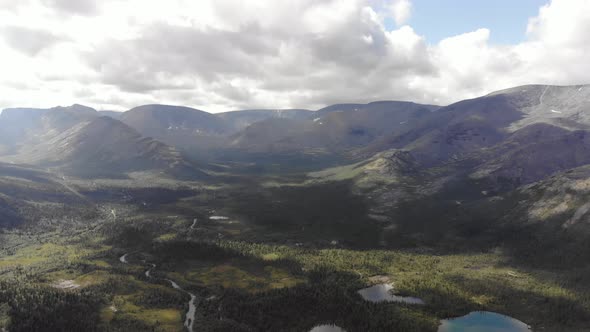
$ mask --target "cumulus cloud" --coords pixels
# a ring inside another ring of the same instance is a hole
[[[392,4],[389,7],[393,18],[398,26],[405,24],[409,19],[411,15],[412,4],[411,4],[410,0],[394,0]]]
[[[9,26],[4,28],[1,32],[6,43],[11,47],[28,55],[33,56],[35,55],[44,49],[53,45],[63,40],[64,39],[44,30],[36,29],[31,29],[26,27],[14,26]]]
[[[254,0],[246,2],[226,0],[174,0],[162,1],[124,0],[25,0],[18,2],[0,0],[0,53],[4,54],[0,67],[0,107],[19,106],[50,106],[57,104],[85,103],[98,108],[125,109],[140,104],[157,102],[188,105],[211,111],[261,107],[318,108],[331,103],[397,99],[428,103],[444,104],[515,85],[531,83],[576,84],[590,82],[590,64],[586,59],[590,51],[590,0],[555,0],[540,8],[538,15],[530,19],[527,30],[527,40],[519,44],[498,46],[490,43],[491,31],[485,27],[447,38],[436,44],[429,44],[406,23],[412,13],[411,0]],[[393,18],[398,26],[392,30],[386,27],[384,17]]]

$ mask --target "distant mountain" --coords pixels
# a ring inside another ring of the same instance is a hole
[[[280,109],[276,110],[272,109],[255,109],[251,110],[243,110],[220,113],[215,115],[223,119],[234,132],[242,130],[255,123],[269,119],[275,118],[286,119],[306,119],[312,116],[314,112],[309,110],[299,109]]]
[[[83,176],[119,176],[126,172],[148,170],[159,170],[174,176],[183,177],[202,178],[206,175],[189,162],[174,148],[150,138],[142,137],[137,131],[117,120],[107,117],[98,117],[87,121],[83,121],[45,141],[35,145],[26,146],[16,155],[12,156],[8,159],[14,162],[32,164],[52,168],[56,168],[68,173]]]
[[[144,105],[132,109],[122,114],[119,119],[124,123],[135,129],[144,136],[151,137],[190,153],[197,153],[215,148],[223,143],[223,135],[230,131],[229,126],[220,118],[210,113],[187,107],[164,105]]]
[[[494,93],[487,96],[459,102],[439,109],[431,115],[423,118],[412,126],[396,131],[377,140],[360,149],[358,153],[367,157],[377,152],[392,149],[406,149],[412,151],[415,157],[425,165],[430,166],[464,158],[472,152],[499,144],[510,137],[512,132],[534,123],[546,123],[566,129],[588,129],[587,117],[584,111],[590,107],[590,87],[576,86],[564,87],[542,86],[523,86]]]
[[[316,115],[322,116],[329,113],[338,112],[361,112],[369,110],[377,112],[382,111],[390,111],[393,109],[400,109],[407,108],[413,105],[433,111],[438,109],[441,107],[434,105],[416,104],[412,102],[396,101],[377,101],[366,104],[353,103],[341,104],[336,104],[324,107],[316,111]]]
[[[287,151],[288,150],[297,150],[302,151],[306,148],[312,146],[314,142],[314,138],[309,135],[313,130],[313,122],[299,119],[279,118],[268,118],[261,121],[253,123],[238,133],[231,137],[230,147],[245,152],[263,153],[266,152],[270,153]]]
[[[429,115],[438,107],[405,102],[386,101],[366,104],[356,104],[336,105],[313,112],[308,118],[271,118],[253,124],[232,137],[230,141],[230,147],[234,149],[252,151],[259,153],[288,153],[313,150],[339,154],[347,153],[355,148],[359,148],[397,130],[401,127],[410,126],[421,118]]]
[[[3,153],[14,152],[19,146],[41,142],[73,126],[81,121],[85,121],[100,116],[96,110],[82,105],[75,104],[68,107],[57,107],[46,109],[22,108],[13,108],[5,109],[0,115],[0,142],[5,148]]]
[[[15,161],[62,165],[81,165],[93,159],[75,147],[88,142],[82,138],[85,132],[98,137],[97,123],[106,123],[105,119],[92,123],[102,115],[117,118],[127,126],[121,127],[118,122],[111,122],[112,130],[106,125],[100,126],[103,135],[112,135],[113,140],[101,145],[99,160],[113,166],[121,162],[122,169],[136,169],[142,159],[124,158],[121,152],[137,144],[140,151],[158,145],[156,155],[145,158],[146,168],[158,167],[152,160],[165,160],[174,165],[183,165],[185,161],[176,161],[175,156],[186,155],[196,160],[264,163],[289,167],[299,164],[311,167],[363,162],[384,151],[405,151],[421,169],[444,167],[458,177],[484,178],[491,184],[505,188],[533,182],[560,171],[589,163],[586,134],[590,131],[590,86],[555,86],[529,85],[504,90],[443,107],[396,101],[382,101],[365,104],[336,104],[314,111],[298,109],[284,110],[247,110],[213,114],[187,107],[163,105],[143,105],[122,113],[102,112],[80,105],[47,109],[7,109],[0,116],[0,155],[9,156]],[[111,144],[119,144],[123,148],[110,151],[104,149]],[[96,137],[96,142],[88,143],[87,148],[100,142]],[[53,160],[69,155],[69,160]],[[144,137],[152,137],[149,145]],[[108,153],[114,154],[109,162]]]

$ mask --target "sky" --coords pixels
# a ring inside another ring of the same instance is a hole
[[[104,110],[125,110],[142,104],[159,103],[189,106],[212,112],[257,108],[301,108],[316,109],[335,103],[398,100],[444,105],[522,84],[551,84],[562,85],[590,83],[590,0],[280,0],[18,0],[0,0],[0,109],[11,107],[48,107],[78,103]]]
[[[497,44],[510,44],[519,43],[526,40],[526,30],[529,18],[537,15],[540,7],[548,3],[550,3],[546,0],[450,0],[413,0],[412,5],[412,11],[415,15],[411,15],[406,23],[413,27],[417,34],[424,36],[427,42],[437,43],[445,38],[481,28],[488,28],[491,32],[489,42]],[[395,20],[388,20],[385,27],[391,29],[395,28]]]

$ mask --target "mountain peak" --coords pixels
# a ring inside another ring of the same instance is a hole
[[[145,112],[183,112],[181,111],[188,112],[186,111],[207,113],[207,112],[197,109],[191,107],[183,106],[172,105],[162,104],[145,104],[147,105],[142,105],[132,108],[126,112],[136,112],[140,111]]]
[[[79,112],[90,112],[95,113],[97,112],[96,109],[84,105],[78,104],[77,103],[75,104],[70,105],[72,106],[64,107],[72,111]]]

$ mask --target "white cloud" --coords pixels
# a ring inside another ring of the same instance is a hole
[[[26,27],[16,26],[9,26],[0,31],[8,45],[14,49],[29,55],[33,56],[37,54],[41,51],[63,40],[58,36],[44,30],[36,29],[31,29]]]
[[[130,0],[25,0],[17,2],[0,0],[0,73],[0,108],[16,106],[50,106],[77,102],[100,108],[124,109],[140,104],[157,102],[188,105],[211,111],[258,107],[300,107],[317,108],[331,103],[385,99],[398,99],[443,104],[515,85],[528,83],[573,84],[590,82],[590,34],[590,0],[555,0],[541,8],[537,16],[529,20],[527,40],[517,45],[496,46],[489,42],[491,31],[484,28],[447,38],[431,46],[409,26],[404,26],[411,14],[411,2],[402,0],[385,3],[380,0],[255,0],[246,2],[226,0],[160,0],[156,1]],[[383,7],[400,27],[389,32],[383,22]]]
[[[412,7],[412,3],[408,0],[395,0],[389,5],[389,9],[395,22],[399,26],[405,24],[409,20],[411,16]]]

